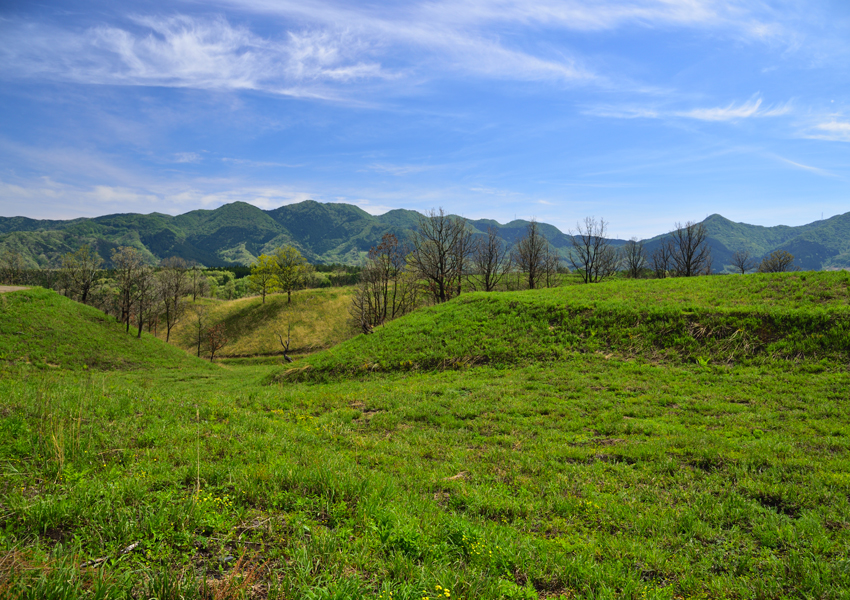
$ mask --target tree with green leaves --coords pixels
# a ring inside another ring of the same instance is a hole
[[[278,263],[276,257],[268,255],[261,254],[251,266],[251,273],[248,278],[252,289],[258,292],[262,295],[262,301],[264,304],[266,295],[280,290],[280,282],[278,278]]]
[[[776,250],[762,260],[758,268],[758,273],[775,273],[799,270],[799,267],[794,266],[795,257],[787,251],[781,250]]]
[[[287,245],[276,250],[274,256],[277,266],[277,271],[276,275],[279,289],[287,293],[288,304],[291,302],[291,292],[305,285],[308,280],[312,267],[295,247]]]
[[[75,252],[64,254],[62,261],[62,268],[64,276],[80,297],[80,301],[84,304],[88,303],[89,295],[102,262],[102,258],[87,245],[83,245]]]
[[[14,285],[23,283],[23,276],[25,268],[24,260],[21,254],[7,248],[0,257],[0,283]]]

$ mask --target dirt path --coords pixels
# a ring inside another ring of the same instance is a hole
[[[28,289],[28,286],[16,286],[0,285],[0,293],[12,292],[17,291]]]

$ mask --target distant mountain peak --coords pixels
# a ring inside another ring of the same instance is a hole
[[[422,215],[410,209],[394,209],[380,215],[372,215],[356,205],[344,203],[324,203],[309,199],[267,210],[239,200],[214,209],[198,209],[174,217],[160,213],[110,215],[61,221],[36,220],[23,217],[0,218],[0,252],[7,248],[20,252],[31,267],[55,267],[61,265],[61,256],[86,244],[92,245],[108,260],[110,250],[119,245],[133,244],[155,259],[178,256],[206,265],[248,264],[258,256],[286,243],[293,243],[313,262],[360,263],[369,249],[379,243],[382,235],[391,232],[404,239],[409,237]],[[734,222],[715,212],[701,221],[707,226],[716,269],[723,270],[736,250],[745,250],[757,258],[777,249],[787,250],[799,258],[798,264],[806,269],[850,267],[850,216],[850,212],[798,227],[779,226],[766,227]],[[506,242],[513,243],[523,235],[529,221],[515,219],[503,225],[492,219],[468,220],[475,234],[484,234],[488,227],[495,227]],[[565,257],[571,246],[571,237],[552,225],[539,223],[551,243]],[[666,232],[644,242],[650,252],[668,236]],[[625,240],[611,240],[612,245],[621,246]]]

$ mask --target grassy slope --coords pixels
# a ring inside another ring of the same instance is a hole
[[[375,373],[323,383],[262,384],[267,367],[158,369],[107,373],[0,374],[0,589],[3,597],[120,597],[195,598],[206,584],[209,597],[308,598],[446,598],[439,586],[461,600],[508,598],[849,598],[850,585],[850,382],[845,359],[831,355],[824,361],[763,359],[759,365],[706,365],[668,361],[657,363],[569,351],[559,358],[429,373]],[[704,304],[716,311],[748,309],[745,291],[762,292],[758,307],[792,312],[843,311],[842,280],[795,277],[725,279],[725,291],[706,279],[674,282],[669,287],[602,285],[568,290],[588,306],[619,302],[644,311],[658,303],[692,312]],[[548,294],[504,294],[509,302],[545,303]],[[470,316],[479,299],[447,305]],[[96,569],[79,564],[108,556]]]
[[[199,301],[208,306],[208,319],[210,323],[225,322],[229,342],[219,356],[277,355],[281,353],[281,346],[275,334],[280,333],[286,338],[287,324],[291,324],[291,350],[295,355],[330,347],[350,337],[352,333],[347,309],[350,302],[352,288],[326,288],[295,291],[289,304],[285,294],[267,295],[265,305],[259,296],[230,301],[203,300]],[[195,348],[197,334],[192,321],[192,314],[190,310],[172,332],[172,341],[181,348],[191,350]],[[161,330],[160,337],[165,337]]]
[[[287,377],[346,372],[409,370],[485,363],[503,365],[534,359],[559,358],[578,351],[672,360],[722,362],[764,360],[772,357],[846,360],[850,355],[850,276],[845,273],[802,273],[659,280],[622,280],[595,286],[574,286],[529,292],[468,294],[451,303],[428,308],[378,329],[373,335],[358,337],[306,360],[311,371],[291,370]]]
[[[0,294],[0,361],[5,369],[17,364],[29,364],[39,368],[60,367],[67,369],[89,369],[187,368],[199,366],[199,361],[188,356],[181,350],[166,345],[144,332],[139,340],[131,329],[131,334],[125,333],[123,327],[97,309],[74,302],[54,292],[40,288],[34,288],[29,290]]]

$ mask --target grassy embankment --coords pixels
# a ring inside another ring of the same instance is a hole
[[[264,304],[259,296],[230,301],[207,299],[197,301],[207,309],[206,322],[210,324],[224,322],[229,341],[219,354],[220,358],[275,356],[282,354],[282,349],[276,334],[280,333],[286,340],[288,327],[291,327],[291,354],[295,356],[330,347],[351,337],[354,333],[348,312],[352,291],[351,286],[303,290],[293,293],[289,303],[285,294],[268,295]],[[191,352],[196,351],[197,337],[196,321],[190,308],[171,332],[171,341],[177,346]],[[159,337],[164,340],[165,334],[164,327],[160,327]]]
[[[411,316],[299,362],[313,368],[296,372],[256,365],[219,369],[191,359],[181,370],[160,368],[85,372],[14,365],[2,371],[0,394],[6,401],[0,417],[0,590],[7,597],[176,597],[381,598],[463,598],[843,598],[850,588],[850,359],[848,278],[842,273],[634,282],[494,296],[474,295]],[[53,313],[34,300],[30,310],[47,322]],[[304,375],[320,381],[293,382]]]

